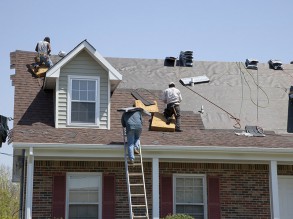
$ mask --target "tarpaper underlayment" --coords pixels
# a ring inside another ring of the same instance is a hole
[[[130,89],[143,88],[151,90],[162,90],[168,87],[169,82],[174,81],[177,88],[181,91],[183,99],[181,106],[181,111],[192,111],[196,113],[201,110],[201,106],[205,107],[202,117],[206,129],[234,129],[235,120],[231,119],[229,115],[182,85],[179,81],[182,78],[205,75],[210,79],[210,83],[196,84],[190,88],[224,109],[240,120],[242,130],[246,125],[262,127],[266,131],[270,130],[279,133],[287,133],[288,109],[288,97],[291,85],[293,87],[293,65],[283,63],[284,71],[269,69],[268,63],[258,63],[258,70],[251,70],[245,68],[244,62],[219,62],[193,61],[193,67],[168,67],[164,66],[164,60],[150,59],[108,58],[107,60],[123,75],[123,79],[118,88],[126,88]]]

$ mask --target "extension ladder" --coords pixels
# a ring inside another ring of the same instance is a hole
[[[140,154],[139,155],[135,155],[136,157],[134,164],[128,164],[128,146],[127,146],[125,130],[123,130],[124,142],[124,150],[125,166],[127,183],[128,195],[129,207],[130,215],[130,219],[142,218],[149,219],[147,200],[145,183],[143,163],[142,158],[142,153],[141,146],[140,144],[139,150]]]

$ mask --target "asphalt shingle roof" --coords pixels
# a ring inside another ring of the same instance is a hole
[[[13,77],[13,81],[15,88],[13,142],[41,143],[89,144],[123,144],[122,129],[120,122],[121,114],[117,109],[132,106],[134,99],[130,92],[134,89],[143,88],[148,89],[141,92],[151,100],[157,100],[161,113],[165,105],[157,99],[161,92],[174,77],[178,79],[196,73],[194,68],[188,68],[182,69],[180,74],[173,68],[163,66],[163,60],[148,60],[128,59],[110,58],[106,59],[123,75],[123,80],[115,91],[111,97],[111,130],[104,130],[85,128],[54,128],[54,117],[53,90],[42,90],[43,80],[32,76],[27,70],[26,65],[32,62],[35,53],[22,51],[17,51],[11,54],[11,61],[12,67],[15,67],[16,73]],[[216,146],[239,147],[289,148],[293,148],[293,135],[278,135],[273,132],[268,131],[265,137],[254,137],[238,136],[234,134],[243,130],[236,130],[232,127],[227,129],[205,127],[202,119],[204,115],[199,114],[193,107],[195,105],[189,104],[185,95],[185,103],[182,103],[182,127],[184,131],[181,133],[149,131],[149,123],[150,117],[144,115],[144,125],[141,138],[144,145],[193,146]],[[149,65],[153,65],[154,71],[149,72]],[[58,60],[58,57],[52,57],[53,60]],[[184,91],[183,98],[185,94],[190,91]],[[234,81],[230,82],[226,83],[239,83]],[[201,86],[207,88],[208,84]],[[211,65],[219,65],[219,63],[215,63]],[[198,63],[199,67],[204,64]],[[211,82],[215,85],[217,81]],[[141,70],[145,68],[145,73]],[[211,72],[209,76],[213,77]]]

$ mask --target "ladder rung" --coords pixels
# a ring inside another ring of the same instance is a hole
[[[143,186],[145,184],[130,184],[130,186]]]
[[[136,162],[138,163],[128,164],[128,166],[141,166],[141,163]]]
[[[144,194],[131,194],[132,197],[144,197],[146,195]]]
[[[133,216],[133,218],[149,218],[146,216]]]
[[[132,207],[146,207],[146,205],[132,205]]]
[[[129,173],[129,176],[141,176],[143,174],[141,173]]]

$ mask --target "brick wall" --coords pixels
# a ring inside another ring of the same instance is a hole
[[[269,172],[269,165],[239,164],[212,164],[190,163],[160,163],[160,174],[173,174],[177,173],[184,174],[205,174],[208,176],[216,176],[220,177],[220,191],[221,213],[221,218],[226,219],[238,218],[249,219],[261,219],[270,218]],[[33,218],[51,218],[52,194],[52,188],[53,176],[57,174],[63,175],[67,172],[102,172],[105,174],[115,174],[116,178],[116,218],[127,218],[129,214],[127,191],[125,173],[124,162],[82,161],[35,161],[34,185]],[[151,163],[144,163],[146,184],[148,199],[149,213],[152,217],[152,182]],[[278,166],[278,173],[284,175],[293,175],[293,166]]]
[[[36,161],[35,164],[34,181],[33,219],[37,219],[51,218],[52,206],[52,191],[53,175],[64,175],[68,172],[102,172],[106,174],[115,174],[116,180],[116,218],[128,218],[124,215],[129,215],[128,197],[125,174],[124,162],[102,162],[75,161]],[[144,167],[146,183],[146,187],[148,192],[148,202],[150,214],[151,216],[152,208],[152,203],[151,196],[152,192],[151,181],[151,163],[144,163]]]
[[[269,172],[268,165],[220,164],[201,164],[191,163],[187,164],[175,163],[160,163],[160,174],[172,174],[176,173],[181,174],[205,174],[208,176],[216,176],[220,177],[220,191],[221,213],[221,218],[224,219],[262,219],[266,219],[270,218],[270,206],[269,183]]]

